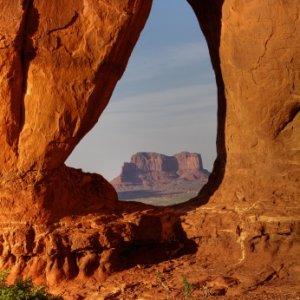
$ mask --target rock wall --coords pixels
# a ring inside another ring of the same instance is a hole
[[[94,179],[87,179],[85,174],[64,167],[64,162],[78,142],[95,124],[110,98],[115,85],[123,73],[131,52],[145,23],[151,6],[151,1],[128,1],[64,0],[44,1],[38,0],[12,1],[0,0],[0,15],[0,75],[1,83],[0,140],[2,149],[0,160],[0,221],[40,219],[43,223],[49,218],[55,219],[64,215],[82,211],[82,207],[94,206],[98,203],[99,207],[117,200],[116,191],[101,177],[95,174]],[[87,189],[96,190],[92,182],[99,182],[102,187],[97,200],[92,200],[79,190],[74,196],[74,182],[71,178],[77,177],[76,182],[82,181],[85,186],[92,185]]]
[[[94,125],[107,104],[114,88],[123,73],[129,57],[151,9],[151,0],[106,1],[90,0],[60,0],[46,1],[38,0],[12,1],[0,0],[0,101],[0,140],[2,149],[0,159],[0,269],[10,268],[10,280],[22,277],[29,277],[36,281],[54,285],[59,282],[77,279],[97,278],[103,280],[110,272],[129,267],[137,260],[136,255],[151,242],[161,250],[185,238],[178,217],[162,210],[156,210],[142,204],[122,205],[118,200],[116,191],[101,175],[84,173],[80,170],[66,167],[64,162],[78,142]],[[166,252],[160,250],[160,255],[148,259],[153,262],[167,257]],[[137,252],[131,248],[139,244]]]
[[[299,89],[299,37],[298,33],[299,23],[298,17],[299,3],[289,1],[285,2],[235,1],[217,1],[218,5],[204,1],[200,5],[195,1],[189,1],[195,10],[208,41],[212,59],[218,82],[219,94],[219,121],[218,159],[226,161],[223,180],[220,195],[223,191],[231,191],[233,194],[229,201],[234,205],[247,206],[258,198],[267,206],[272,202],[272,198],[279,193],[283,195],[276,202],[276,207],[281,210],[280,205],[291,207],[298,206],[299,193],[298,182],[300,174],[299,169],[300,131],[299,124],[300,112]],[[214,10],[215,19],[218,15],[220,19],[213,22],[208,19]]]
[[[227,265],[227,269],[239,268],[237,277],[248,277],[248,285],[263,284],[275,278],[299,281],[300,277],[298,259],[300,228],[300,191],[299,187],[300,171],[300,68],[300,53],[299,48],[300,36],[299,3],[295,1],[236,1],[232,0],[200,1],[189,0],[207,40],[218,87],[218,137],[217,141],[218,155],[211,179],[213,179],[199,195],[198,204],[209,201],[207,205],[188,212],[184,218],[185,228],[189,237],[199,241],[199,259],[208,261],[216,265]],[[230,248],[230,257],[219,256],[220,251],[226,253]]]
[[[218,87],[218,112],[217,159],[209,183],[196,200],[171,209],[153,210],[143,205],[118,204],[115,191],[100,175],[88,174],[64,166],[64,161],[87,131],[91,129],[108,102],[114,87],[124,70],[130,54],[149,13],[151,1],[81,0],[47,1],[37,0],[13,1],[0,0],[0,77],[1,81],[0,140],[2,152],[0,158],[0,253],[4,267],[13,267],[15,275],[29,276],[51,282],[76,278],[98,277],[97,273],[115,269],[109,267],[119,259],[137,246],[162,245],[183,244],[189,239],[197,248],[195,264],[236,278],[242,288],[258,287],[276,278],[283,284],[299,283],[300,277],[299,267],[300,162],[300,25],[298,1],[258,0],[188,0],[195,12],[207,40]],[[118,248],[119,252],[104,252]]]

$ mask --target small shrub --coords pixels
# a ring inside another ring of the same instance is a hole
[[[6,279],[9,274],[9,270],[5,270],[0,272],[0,300],[62,300],[63,298],[49,294],[43,286],[34,287],[32,281],[27,279],[28,280],[17,280],[14,284],[10,285],[6,284]]]
[[[187,277],[182,275],[183,292],[185,296],[185,297],[190,298],[192,296],[192,292],[196,289],[196,287],[188,281]]]
[[[5,283],[6,279],[9,274],[9,270],[6,269],[6,270],[0,272],[0,287],[3,287],[1,286],[6,284]]]

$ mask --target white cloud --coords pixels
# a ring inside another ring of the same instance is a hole
[[[80,160],[80,157],[88,157],[82,167],[87,170],[103,174],[106,178],[111,179],[118,174],[124,161],[128,161],[131,155],[139,151],[155,151],[171,155],[184,150],[202,153],[204,166],[210,169],[215,158],[216,116],[216,87],[212,84],[198,86],[194,85],[174,88],[158,92],[152,92],[110,103],[96,127],[75,150],[69,161],[70,165]]]
[[[124,82],[129,83],[147,80],[158,76],[162,76],[163,73],[171,71],[178,68],[191,66],[196,63],[198,65],[204,62],[210,64],[210,59],[207,47],[205,43],[193,42],[182,45],[164,47],[151,52],[143,53],[143,55],[132,55],[131,60],[135,60],[133,65],[130,60],[124,80]]]
[[[103,174],[106,178],[111,179],[118,174],[124,161],[128,161],[133,153],[140,151],[154,151],[171,155],[183,150],[202,153],[204,166],[210,169],[215,157],[216,115],[216,88],[205,43],[192,42],[176,46],[161,47],[155,51],[145,51],[141,54],[134,54],[118,87],[99,122],[77,147],[67,162],[71,165],[78,165],[87,171],[91,171]],[[206,76],[209,80],[201,81]]]
[[[172,111],[190,108],[192,111],[195,105],[200,109],[209,106],[216,106],[216,86],[213,84],[203,84],[201,85],[194,85],[171,88],[166,90],[145,93],[141,93],[135,96],[122,98],[122,101],[112,101],[108,106],[105,113],[107,115],[112,114],[146,112],[148,113],[153,112],[161,111],[166,107]]]
[[[151,92],[114,102],[109,104],[99,123],[99,127],[92,132],[93,139],[97,139],[94,146],[98,148],[98,156],[114,157],[113,159],[101,160],[96,167],[96,171],[101,172],[110,179],[117,175],[120,171],[121,166],[124,161],[128,161],[133,153],[140,151],[153,151],[170,154],[185,150],[190,151],[200,152],[203,157],[204,164],[207,168],[211,168],[215,155],[216,117],[216,87],[212,84],[195,86],[194,85],[174,88],[158,92]],[[96,165],[93,163],[93,169]],[[104,145],[111,145],[107,147]]]

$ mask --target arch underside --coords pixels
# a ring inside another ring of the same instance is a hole
[[[205,1],[187,0],[194,10],[207,41],[218,88],[218,116],[217,157],[209,183],[197,198],[183,205],[161,209],[134,203],[119,203],[115,190],[100,175],[88,174],[64,166],[64,161],[87,131],[91,129],[106,106],[116,83],[123,73],[130,54],[150,11],[151,0],[122,1],[64,0],[65,11],[60,10],[61,1],[29,1],[22,5],[17,1],[0,0],[0,6],[7,17],[0,17],[0,28],[3,33],[0,50],[1,100],[0,125],[3,154],[0,159],[0,254],[4,267],[12,268],[12,276],[32,277],[52,285],[77,278],[104,280],[108,274],[143,263],[138,253],[151,245],[153,257],[147,257],[148,264],[167,261],[172,250],[180,249],[171,257],[175,259],[185,254],[191,254],[200,268],[205,264],[238,279],[240,289],[250,289],[270,275],[295,283],[299,278],[299,262],[297,255],[299,248],[300,108],[299,53],[300,31],[298,2],[272,1],[272,9],[268,6],[270,1],[237,1],[231,0]]]

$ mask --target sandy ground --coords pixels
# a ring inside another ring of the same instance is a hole
[[[92,300],[112,300],[116,299],[125,300],[129,300],[133,299],[140,300],[203,299],[251,299],[286,300],[291,299],[300,300],[300,287],[298,282],[290,282],[288,278],[283,280],[279,278],[275,277],[264,282],[241,283],[242,277],[248,275],[233,269],[226,274],[221,274],[218,269],[206,269],[199,266],[194,255],[187,255],[178,259],[162,262],[156,265],[138,265],[128,270],[114,274],[101,283],[96,281],[74,282],[50,288],[52,292],[63,296],[65,300],[79,300],[83,299]]]

